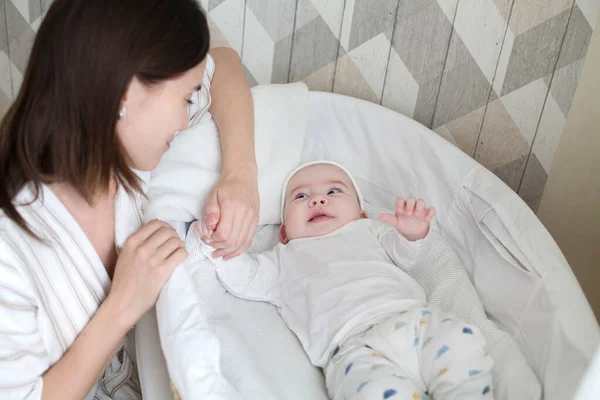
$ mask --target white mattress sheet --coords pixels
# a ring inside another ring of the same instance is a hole
[[[310,151],[311,159],[326,158],[345,164],[358,179],[367,201],[389,208],[397,195],[409,193],[426,199],[437,208],[442,233],[447,234],[484,301],[486,309],[490,308],[498,315],[491,315],[505,329],[519,339],[527,327],[523,327],[516,310],[511,309],[510,299],[528,297],[513,290],[488,293],[480,292],[489,285],[485,278],[488,274],[479,260],[491,260],[490,265],[513,264],[511,280],[525,282],[524,289],[532,288],[526,284],[531,279],[535,288],[544,287],[544,267],[540,267],[540,260],[554,267],[552,272],[559,271],[565,287],[551,287],[545,292],[553,304],[531,311],[534,318],[557,319],[551,314],[563,303],[569,305],[577,320],[586,327],[586,334],[569,331],[569,343],[578,343],[573,347],[583,355],[570,361],[579,365],[568,365],[561,369],[544,370],[543,365],[552,364],[552,359],[542,358],[534,343],[527,348],[526,355],[540,377],[546,383],[552,381],[559,386],[565,370],[574,368],[583,370],[591,355],[585,351],[598,343],[598,328],[576,283],[569,280],[570,269],[555,244],[536,218],[527,213],[525,204],[511,197],[510,190],[485,174],[477,163],[444,140],[408,118],[399,118],[397,114],[365,102],[324,93],[311,93],[311,111],[305,144]],[[164,391],[166,384],[164,364],[143,361],[161,359],[147,354],[159,352],[155,335],[143,333],[155,327],[152,323],[148,323],[136,332],[140,373],[145,394],[153,394],[153,388]],[[471,204],[474,196],[469,196],[469,184],[477,192],[475,197],[483,196],[484,207]],[[177,357],[185,358],[206,350],[207,346],[203,345]],[[468,240],[483,237],[488,242],[487,247],[473,248],[480,242]],[[560,356],[561,348],[552,348],[550,352],[555,357]],[[568,385],[571,392],[576,384],[576,374]],[[561,398],[546,390],[546,399]],[[558,338],[548,344],[555,347],[561,344]],[[529,335],[540,335],[544,335],[543,330],[538,329]],[[460,224],[467,217],[473,219],[472,223]],[[406,133],[399,141],[398,132]],[[527,236],[527,243],[523,243],[522,236]],[[144,379],[144,376],[164,379]],[[553,291],[562,296],[554,298]],[[483,212],[473,218],[478,210]],[[163,346],[168,342],[163,336]],[[583,344],[579,339],[584,336]],[[165,398],[163,393],[158,398]]]

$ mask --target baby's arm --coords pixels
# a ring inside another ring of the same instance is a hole
[[[423,200],[411,198],[406,199],[398,198],[396,202],[396,214],[382,214],[380,219],[389,225],[383,228],[378,232],[378,236],[386,252],[394,262],[405,270],[409,269],[423,260],[426,256],[431,246],[430,222],[435,215],[435,209],[431,208],[426,208]]]
[[[218,278],[223,286],[233,295],[250,300],[261,301],[265,301],[275,303],[278,297],[276,291],[280,271],[279,266],[279,257],[280,245],[276,246],[273,250],[260,253],[251,256],[244,252],[239,256],[224,262],[222,257],[216,258],[212,258],[213,248],[202,241],[202,253],[215,264]]]

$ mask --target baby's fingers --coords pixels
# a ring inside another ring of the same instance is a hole
[[[204,240],[206,240],[207,236],[207,230],[205,226],[204,217],[196,222],[194,226],[197,236]]]
[[[431,207],[432,208],[427,209],[425,213],[425,220],[428,222],[430,222],[434,217],[436,213],[436,212],[435,208]]]
[[[205,215],[202,219],[201,227],[202,233],[202,239],[208,244],[212,243],[216,240],[212,236],[215,230],[218,220],[217,216],[214,212],[213,214]]]
[[[417,217],[422,217],[424,213],[425,209],[425,203],[423,199],[418,199],[416,202],[415,207],[415,211],[414,215]]]
[[[405,214],[409,216],[415,215],[414,214],[415,211],[416,199],[411,197],[406,200],[406,210]]]
[[[407,213],[406,212],[406,203],[405,199],[401,198],[398,198],[396,201],[396,213],[403,214]]]

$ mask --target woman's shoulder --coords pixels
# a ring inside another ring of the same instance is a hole
[[[24,324],[17,328],[27,329],[28,324],[23,322],[22,316],[31,312],[33,316],[39,305],[38,289],[35,278],[31,272],[30,264],[27,260],[27,254],[36,251],[31,246],[27,233],[13,221],[2,211],[0,211],[0,279],[1,283],[0,296],[0,313],[6,318],[19,318],[19,322]],[[0,334],[0,336],[11,334],[10,330]],[[24,339],[25,336],[18,336]],[[27,334],[32,334],[29,330]]]
[[[37,252],[50,247],[50,243],[56,238],[56,199],[53,199],[48,190],[42,184],[37,188],[32,184],[28,184],[14,197],[13,202],[17,213],[22,219],[23,223],[17,222],[7,214],[5,210],[0,210],[0,255],[9,254],[16,261],[26,259],[28,254]],[[6,258],[0,256],[0,260]]]
[[[0,211],[0,277],[4,280],[13,275],[21,275],[23,264],[22,255],[25,250],[23,240],[26,234],[22,228],[12,220],[2,211]]]
[[[7,264],[16,264],[21,257],[19,256],[29,248],[34,248],[37,246],[32,242],[36,239],[21,226],[7,215],[3,210],[0,210],[0,270]],[[25,206],[18,206],[17,211],[22,210]],[[27,226],[31,228],[31,224],[26,220]]]
[[[49,217],[48,202],[52,207],[52,199],[48,197],[42,184],[39,189],[39,194],[33,185],[28,185],[21,190],[13,200],[16,210],[23,219],[24,223],[28,230],[7,215],[5,211],[0,211],[0,276],[3,282],[12,282],[12,287],[24,293],[32,291],[35,286],[35,276],[39,266],[55,262],[53,257],[57,235],[53,218]]]
[[[206,58],[205,76],[205,80],[208,80],[209,85],[214,75],[215,69],[215,63],[213,58],[211,54],[209,53]]]
[[[23,213],[28,211],[28,209],[36,209],[41,202],[40,196],[36,194],[35,188],[30,185],[25,185],[13,200],[13,205],[15,205],[16,210],[23,218]],[[15,232],[24,231],[16,222],[7,215],[5,210],[0,209],[0,239]]]

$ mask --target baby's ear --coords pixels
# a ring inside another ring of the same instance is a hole
[[[360,217],[363,218],[368,218],[368,217],[365,211],[363,210],[361,210]]]
[[[280,227],[280,241],[284,244],[288,244],[289,242],[284,224],[283,223]]]

